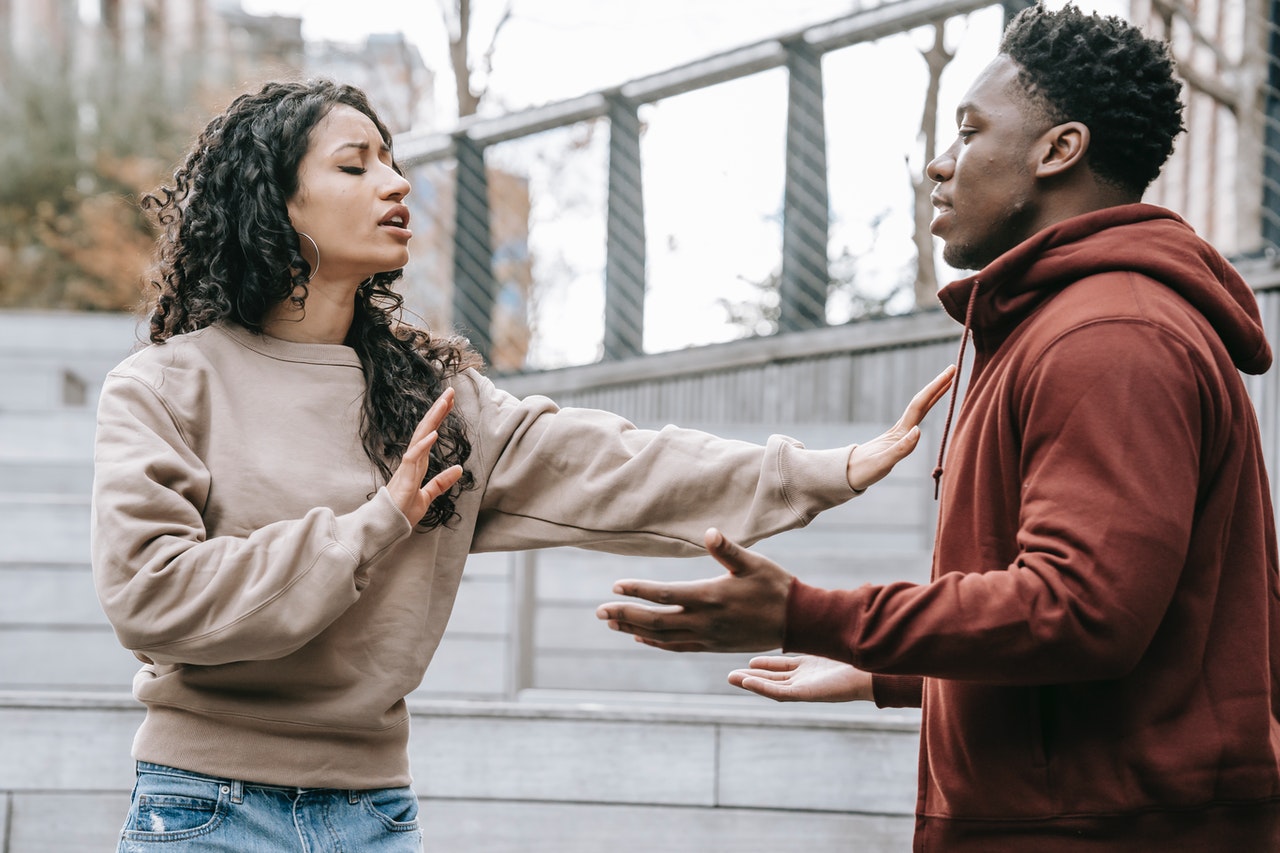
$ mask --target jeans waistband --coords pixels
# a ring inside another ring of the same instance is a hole
[[[296,796],[311,792],[329,792],[340,793],[349,797],[356,797],[360,791],[349,789],[302,787],[270,784],[210,775],[178,768],[137,760],[136,767],[138,773],[144,772],[165,775],[169,775],[206,781],[214,784],[230,786],[238,792],[244,788],[250,788],[279,791]]]

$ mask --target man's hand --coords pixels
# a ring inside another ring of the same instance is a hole
[[[447,388],[425,414],[416,428],[396,470],[387,485],[388,492],[411,525],[416,525],[423,517],[433,501],[453,487],[463,473],[461,466],[452,466],[439,473],[423,486],[422,481],[428,471],[431,449],[438,437],[437,431],[452,407],[454,398],[453,388]]]
[[[782,644],[787,602],[792,576],[771,560],[735,545],[714,528],[707,530],[704,541],[710,554],[730,572],[711,580],[665,583],[635,580],[619,580],[612,591],[654,602],[657,606],[620,602],[602,604],[597,610],[597,618],[608,621],[610,629],[633,634],[638,642],[671,651],[751,652],[775,649]]]
[[[885,477],[895,465],[912,452],[918,443],[920,434],[919,424],[930,410],[946,393],[954,379],[955,365],[950,365],[913,397],[898,422],[878,437],[866,443],[854,446],[847,462],[847,476],[850,487],[859,493]]]
[[[803,655],[799,656],[769,656],[752,658],[748,668],[735,670],[729,674],[728,679],[731,684],[780,702],[841,702],[873,699],[871,675],[844,663],[817,656]]]

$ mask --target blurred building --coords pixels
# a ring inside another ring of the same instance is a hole
[[[235,96],[268,80],[324,76],[363,88],[393,134],[431,127],[435,120],[434,77],[417,48],[399,33],[373,35],[358,43],[305,42],[300,16],[250,14],[235,0],[0,0],[0,84],[38,80],[41,97],[57,120],[75,126],[62,134],[77,137],[81,163],[101,159],[101,151],[114,148],[117,174],[128,173],[131,153],[177,157],[174,138],[183,139]],[[446,329],[452,324],[453,171],[416,170],[410,204],[414,211],[414,259],[402,282],[408,308],[433,328]],[[527,246],[530,201],[527,182],[512,174],[494,174],[491,184],[494,235],[506,249],[495,261],[501,318],[495,319],[493,364],[512,371],[523,366],[529,335],[525,311],[533,276]],[[152,187],[163,171],[149,175],[138,169],[137,189]],[[95,179],[87,176],[80,189],[92,194]]]
[[[1204,0],[1190,4],[1175,0],[1131,0],[1129,17],[1153,36],[1168,39],[1185,87],[1183,92],[1185,133],[1176,140],[1174,153],[1146,199],[1180,212],[1199,233],[1228,255],[1254,255],[1275,250],[1280,235],[1273,190],[1269,195],[1264,175],[1268,167],[1267,133],[1274,133],[1274,123],[1267,120],[1268,111],[1275,109],[1276,93],[1268,78],[1274,74],[1275,5],[1256,0]]]
[[[432,127],[435,122],[434,97],[435,75],[425,64],[417,47],[407,40],[402,33],[372,34],[362,43],[347,43],[328,41],[308,43],[304,71],[356,85],[368,93],[379,113],[393,134],[406,132],[415,127]]]

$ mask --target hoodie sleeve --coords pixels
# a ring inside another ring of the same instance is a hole
[[[854,497],[845,472],[850,447],[814,451],[787,437],[771,436],[765,446],[720,438],[701,432],[668,426],[656,431],[639,429],[618,415],[593,409],[559,408],[546,397],[513,398],[476,373],[466,375],[479,399],[477,452],[487,475],[472,551],[492,551],[575,546],[623,554],[690,556],[705,554],[702,535],[713,525],[735,539],[750,542],[809,523],[818,513]]]
[[[208,665],[283,657],[300,648],[356,602],[368,581],[367,566],[386,549],[410,532],[409,524],[384,489],[353,512],[341,516],[321,506],[302,517],[270,524],[243,538],[227,536],[208,537],[201,513],[211,487],[210,474],[151,385],[131,376],[109,376],[100,398],[96,438],[91,540],[93,573],[100,601],[122,644],[148,663]]]
[[[830,592],[796,582],[789,598],[785,649],[840,659],[873,673],[908,674],[999,684],[1043,684],[1116,678],[1132,670],[1145,652],[1169,608],[1187,557],[1202,475],[1203,435],[1215,435],[1207,413],[1224,405],[1217,372],[1179,338],[1160,328],[1137,321],[1096,323],[1060,337],[1025,374],[1008,416],[1017,418],[1020,444],[996,448],[996,438],[984,438],[985,453],[998,453],[1020,476],[1006,494],[969,484],[983,512],[944,506],[934,582],[924,585],[901,583]],[[1016,557],[1009,564],[974,565],[995,533],[980,521],[999,501],[1017,501]],[[946,528],[957,530],[955,543],[970,543],[950,554]],[[947,476],[969,477],[974,473],[953,465]],[[966,565],[966,571],[951,571],[949,564]]]

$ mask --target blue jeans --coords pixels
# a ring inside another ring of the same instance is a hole
[[[422,835],[418,820],[418,802],[411,788],[353,790],[290,788],[217,778],[140,761],[130,807],[117,853],[215,853],[339,853],[422,853]]]

